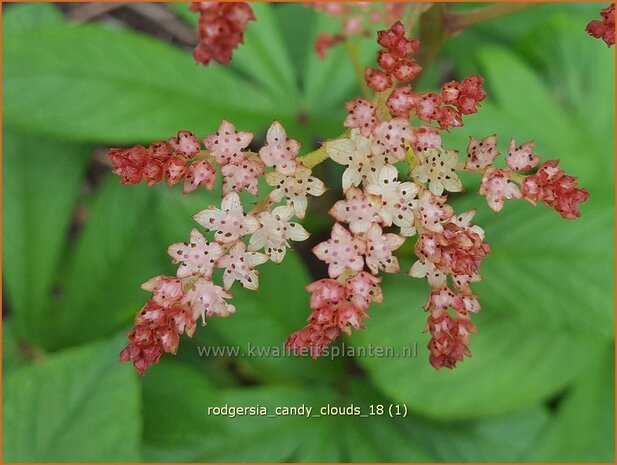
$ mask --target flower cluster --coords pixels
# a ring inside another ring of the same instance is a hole
[[[206,65],[212,60],[225,65],[231,60],[233,52],[243,41],[248,22],[256,19],[250,4],[243,2],[195,2],[191,4],[190,11],[199,12],[198,32],[199,42],[194,51],[194,58],[196,62]]]
[[[285,345],[295,353],[302,353],[307,350],[313,358],[319,357],[325,348],[338,337],[341,331],[350,334],[351,328],[358,329],[364,327],[364,320],[367,315],[365,311],[372,302],[380,302],[384,299],[379,285],[380,279],[366,272],[361,272],[344,280],[322,279],[311,284],[306,288],[311,294],[310,305],[312,312],[308,319],[308,325],[291,335]]]
[[[390,24],[403,16],[404,3],[388,2],[384,3],[358,2],[324,2],[307,4],[317,10],[339,19],[342,32],[334,34],[323,32],[319,34],[315,43],[315,51],[321,59],[325,58],[328,49],[355,36],[369,36],[371,32],[371,26],[378,24]]]
[[[615,5],[614,3],[601,10],[600,15],[601,13],[602,20],[592,20],[586,27],[586,31],[592,36],[603,40],[609,47],[614,45],[615,41]]]
[[[413,114],[422,121],[428,123],[437,122],[442,130],[463,126],[463,115],[469,115],[477,112],[480,105],[486,96],[483,86],[483,79],[477,75],[470,76],[459,82],[453,81],[442,84],[441,93],[429,92],[415,93],[410,85],[396,86],[395,83],[407,83],[414,80],[422,70],[421,66],[410,56],[419,49],[419,42],[405,37],[403,24],[396,22],[389,30],[379,31],[378,42],[383,48],[378,53],[377,64],[383,69],[366,68],[365,78],[368,86],[378,92],[389,93],[386,104],[392,117],[408,120]],[[349,120],[347,127],[354,127]]]
[[[125,184],[138,184],[143,180],[150,186],[165,179],[170,186],[184,180],[184,192],[188,193],[203,185],[208,189],[212,191],[216,178],[216,172],[210,163],[206,160],[201,160],[188,164],[200,151],[200,144],[194,134],[189,131],[179,131],[176,137],[172,137],[169,141],[158,141],[151,144],[147,149],[140,144],[130,148],[112,148],[108,154],[114,168],[113,172],[121,177],[121,182]]]
[[[378,92],[373,101],[358,97],[345,104],[348,114],[343,124],[349,130],[340,138],[328,141],[306,157],[298,158],[300,143],[288,137],[284,128],[275,120],[267,131],[264,145],[256,152],[249,150],[255,134],[240,131],[224,120],[217,131],[203,139],[204,149],[193,133],[182,131],[167,141],[158,141],[147,147],[116,148],[108,151],[115,170],[125,184],[184,181],[185,193],[201,187],[213,191],[219,172],[222,179],[221,207],[210,206],[192,217],[205,229],[205,234],[194,228],[188,242],[172,244],[167,251],[178,268],[175,276],[156,276],[141,286],[153,295],[136,316],[127,347],[119,354],[122,361],[131,361],[141,375],[165,353],[176,353],[181,334],[193,335],[198,320],[235,313],[230,290],[235,282],[249,290],[258,290],[259,276],[256,267],[268,261],[281,263],[292,241],[305,241],[310,234],[292,218],[305,216],[309,196],[321,196],[327,187],[310,173],[316,159],[330,159],[343,166],[342,183],[343,197],[335,201],[328,213],[335,219],[329,239],[314,246],[313,254],[328,267],[328,276],[305,287],[311,293],[309,323],[286,340],[287,349],[317,357],[342,333],[350,334],[364,326],[370,304],[384,301],[380,273],[394,274],[402,271],[395,252],[409,239],[417,258],[406,274],[427,280],[431,290],[426,303],[429,361],[436,368],[452,368],[470,354],[470,335],[477,331],[470,317],[481,309],[471,285],[481,280],[480,267],[491,251],[482,228],[472,223],[475,209],[457,214],[448,202],[449,193],[462,192],[461,170],[481,177],[479,192],[493,211],[500,212],[508,199],[523,199],[535,205],[540,202],[556,210],[566,220],[580,217],[579,206],[590,194],[560,168],[558,159],[540,163],[533,140],[520,144],[511,139],[501,166],[497,135],[470,139],[465,156],[444,146],[441,133],[463,125],[463,118],[477,112],[486,95],[480,75],[442,84],[440,92],[414,92],[410,84],[422,70],[412,56],[421,44],[407,37],[400,21],[378,33],[378,68],[367,68],[365,78],[367,85]],[[234,19],[245,26],[253,14],[237,4],[201,4],[197,8],[204,15],[239,15]],[[258,195],[260,177],[272,190],[245,213],[239,193]],[[329,4],[319,7],[341,12],[351,11],[349,4]],[[412,126],[412,116],[422,122]],[[220,274],[222,283],[214,283]]]
[[[111,149],[109,154],[123,183],[138,183],[143,178],[150,181],[144,172],[155,151],[152,147],[166,147],[170,154],[166,162],[175,157],[184,161],[185,193],[201,185],[212,191],[216,180],[215,164],[221,170],[223,196],[220,208],[212,206],[194,215],[194,219],[211,235],[210,241],[198,229],[193,229],[188,242],[173,244],[167,249],[173,263],[178,265],[176,276],[158,276],[145,283],[141,288],[154,293],[137,315],[134,326],[129,335],[129,344],[120,354],[121,361],[132,361],[137,371],[143,375],[148,366],[157,363],[164,351],[175,355],[181,334],[192,336],[198,319],[204,320],[213,316],[226,317],[235,312],[235,307],[226,301],[232,297],[229,291],[235,281],[248,290],[258,290],[258,271],[254,268],[270,260],[280,264],[291,241],[305,241],[310,235],[299,223],[291,221],[294,215],[303,218],[307,207],[307,195],[320,196],[326,188],[297,158],[301,144],[287,136],[283,127],[276,120],[268,130],[265,144],[258,153],[249,152],[248,147],[254,137],[252,133],[240,132],[229,122],[223,120],[217,132],[206,137],[203,142],[207,150],[202,150],[194,134],[184,131],[168,142],[158,142],[146,149],[141,146],[125,149]],[[258,178],[263,175],[274,189],[249,212],[245,213],[238,193],[245,190],[254,195],[258,195]],[[216,269],[222,269],[222,286],[213,283],[213,274]],[[264,175],[265,167],[274,168]],[[285,204],[274,205],[285,198]],[[204,162],[208,167],[206,172],[203,167]],[[132,176],[133,170],[140,173]],[[207,176],[198,175],[207,172]]]
[[[397,22],[390,29],[378,32],[378,42],[382,47],[377,60],[382,70],[367,68],[366,84],[388,98],[378,98],[373,102],[358,97],[347,103],[348,116],[343,124],[350,129],[349,136],[323,143],[330,159],[346,167],[341,180],[345,197],[335,203],[329,213],[335,220],[330,239],[317,245],[313,253],[328,266],[329,279],[318,280],[307,287],[312,294],[309,324],[288,338],[287,347],[297,352],[308,349],[315,357],[342,332],[363,327],[369,305],[383,300],[378,273],[399,273],[400,267],[394,252],[409,238],[416,237],[415,252],[417,259],[408,272],[411,277],[426,278],[432,290],[425,307],[429,314],[426,329],[432,335],[429,343],[430,363],[436,368],[452,368],[469,353],[469,335],[476,331],[470,315],[480,310],[478,296],[471,290],[471,283],[480,281],[479,267],[490,252],[483,229],[472,223],[475,211],[471,210],[457,215],[449,204],[446,192],[460,192],[463,188],[457,171],[475,172],[482,176],[480,191],[494,211],[500,211],[506,199],[524,198],[533,203],[539,201],[555,209],[565,218],[579,217],[578,204],[588,198],[588,192],[578,187],[575,178],[565,175],[554,160],[547,162],[534,174],[521,174],[535,168],[541,158],[534,153],[533,141],[518,145],[512,139],[505,159],[507,170],[492,166],[499,155],[496,135],[470,140],[465,161],[460,161],[459,151],[444,149],[440,131],[462,126],[462,116],[475,113],[485,96],[482,77],[472,76],[460,82],[453,81],[443,84],[440,94],[428,92],[417,94],[406,83],[414,79],[421,69],[410,56],[419,48],[419,42],[406,37],[402,24]],[[412,128],[409,118],[414,115],[427,124]],[[410,177],[403,181],[401,171]]]

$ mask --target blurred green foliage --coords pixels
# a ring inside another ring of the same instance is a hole
[[[480,332],[472,341],[473,356],[453,371],[434,371],[426,362],[423,306],[428,289],[421,281],[402,276],[384,280],[385,303],[373,307],[366,329],[345,340],[346,344],[404,347],[417,341],[419,358],[298,359],[294,358],[199,358],[196,345],[281,345],[289,333],[302,326],[308,312],[308,271],[298,256],[289,255],[281,266],[264,265],[259,293],[234,291],[237,314],[231,319],[213,321],[140,379],[116,358],[134,314],[146,297],[138,285],[153,275],[174,272],[164,251],[169,243],[184,240],[193,226],[191,215],[218,200],[204,191],[184,197],[177,189],[123,186],[109,173],[96,189],[83,190],[94,145],[131,144],[169,137],[182,127],[205,136],[225,117],[243,129],[262,133],[275,117],[306,147],[340,133],[344,102],[360,92],[345,47],[337,47],[321,62],[312,47],[318,31],[336,29],[338,23],[298,4],[253,4],[257,17],[230,66],[196,67],[188,51],[125,29],[98,24],[69,25],[52,4],[19,4],[7,10],[3,20],[4,91],[3,200],[4,282],[9,313],[3,325],[4,461],[614,461],[613,167],[614,139],[614,51],[584,34],[585,23],[597,16],[598,4],[547,4],[473,27],[450,40],[420,87],[438,86],[439,70],[451,70],[456,77],[478,72],[485,77],[489,96],[481,110],[447,138],[447,146],[464,150],[468,136],[499,134],[502,153],[510,138],[536,141],[537,151],[547,159],[556,158],[592,192],[581,219],[567,223],[545,208],[510,202],[498,217],[488,210],[469,178],[464,179],[469,192],[454,199],[457,210],[478,206],[477,222],[485,227],[493,251],[482,270],[486,280],[476,286],[484,309],[475,320]],[[407,404],[408,418],[368,417],[276,418],[207,416],[207,406],[234,405],[306,405]],[[363,40],[360,55],[364,64],[373,63],[374,43]],[[169,7],[193,23],[184,3]],[[306,223],[320,225],[320,213],[313,210]],[[75,217],[86,223],[75,229]],[[404,268],[413,257],[402,256]]]

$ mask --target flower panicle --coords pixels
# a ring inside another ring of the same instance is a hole
[[[167,252],[178,267],[175,276],[156,276],[141,287],[153,294],[136,316],[128,344],[121,352],[120,359],[126,362],[131,361],[139,374],[143,375],[148,367],[158,362],[163,353],[176,354],[181,334],[192,335],[200,318],[204,326],[210,317],[227,317],[235,313],[235,307],[227,301],[233,297],[229,291],[235,283],[253,292],[259,288],[259,273],[255,268],[269,261],[280,263],[292,242],[306,240],[310,234],[293,217],[303,218],[307,207],[307,196],[320,196],[326,188],[297,158],[301,144],[287,136],[283,127],[275,120],[267,133],[265,144],[257,154],[248,150],[254,134],[238,131],[229,121],[223,121],[218,130],[204,139],[204,151],[192,133],[184,130],[164,145],[167,158],[154,158],[157,162],[175,157],[187,165],[185,173],[202,163],[208,163],[210,176],[207,183],[186,176],[185,182],[192,183],[188,192],[201,185],[212,191],[216,180],[215,165],[222,174],[222,197],[220,208],[212,205],[192,216],[205,232],[193,228],[188,241],[170,245]],[[152,147],[161,147],[164,143],[156,143],[147,148],[110,149],[110,156],[122,183],[135,184],[144,179],[143,171],[157,152]],[[258,181],[262,175],[273,190],[251,210],[245,213],[239,193],[245,191],[253,195],[258,195]],[[215,271],[221,269],[223,285],[215,284]],[[130,173],[136,172],[135,176],[126,174],[130,163]]]
[[[357,97],[346,104],[347,116],[343,125],[350,129],[349,136],[323,143],[329,158],[345,167],[342,177],[343,198],[335,202],[329,212],[335,221],[330,238],[314,247],[313,253],[328,266],[328,278],[316,282],[307,288],[312,294],[309,324],[288,338],[287,346],[295,350],[309,349],[315,358],[347,328],[360,329],[364,324],[369,304],[384,300],[380,288],[375,299],[363,299],[363,305],[356,307],[349,302],[349,281],[374,279],[372,286],[378,286],[380,273],[400,273],[400,265],[394,253],[410,238],[415,238],[414,252],[418,259],[407,272],[412,277],[425,278],[432,289],[425,308],[429,314],[426,329],[429,333],[429,362],[436,368],[452,368],[470,354],[470,335],[477,330],[470,317],[482,308],[470,285],[481,280],[480,267],[491,251],[483,229],[472,223],[476,210],[456,214],[448,202],[448,194],[463,191],[459,171],[473,172],[482,176],[479,193],[485,197],[489,207],[498,213],[508,199],[525,199],[532,203],[541,202],[555,209],[566,219],[580,216],[578,205],[590,195],[559,168],[557,161],[547,161],[537,170],[541,157],[535,153],[533,141],[518,144],[511,139],[505,158],[505,169],[494,166],[499,157],[497,135],[470,139],[464,161],[458,151],[444,148],[440,133],[463,125],[463,117],[477,112],[486,96],[482,78],[476,75],[443,84],[440,92],[415,93],[409,83],[421,70],[412,57],[420,43],[406,37],[402,24],[397,22],[390,29],[378,32],[378,43],[382,46],[377,61],[381,69],[367,68],[366,83],[379,93],[374,101]],[[341,315],[352,315],[354,324],[340,326]],[[414,115],[424,124],[413,127],[409,121]],[[409,179],[403,179],[401,173],[406,173]],[[355,295],[364,296],[357,289]]]
[[[589,192],[578,185],[577,178],[567,175],[556,160],[542,161],[532,140],[520,144],[511,138],[502,161],[497,134],[469,140],[465,156],[443,145],[442,132],[462,126],[464,118],[477,112],[486,96],[482,77],[476,75],[443,84],[439,92],[415,93],[410,83],[422,71],[412,57],[421,44],[405,35],[404,25],[397,21],[389,29],[377,32],[379,68],[367,68],[367,85],[377,91],[375,99],[354,98],[345,105],[347,116],[343,124],[349,131],[338,139],[323,142],[319,150],[344,168],[341,181],[343,196],[333,203],[328,213],[335,220],[328,239],[313,247],[313,254],[327,266],[328,277],[311,283],[306,289],[311,293],[308,324],[288,337],[286,347],[296,353],[307,351],[316,358],[341,335],[363,328],[371,305],[385,299],[381,288],[382,274],[399,274],[402,268],[395,253],[409,240],[417,258],[406,274],[427,280],[431,290],[426,303],[429,361],[434,368],[453,368],[470,354],[470,336],[477,331],[471,317],[482,308],[471,285],[481,280],[480,267],[491,251],[483,229],[474,223],[475,209],[459,213],[448,203],[450,194],[464,191],[459,172],[477,173],[481,178],[479,191],[494,212],[501,212],[507,200],[523,199],[533,204],[542,203],[556,210],[565,220],[580,217],[580,204],[589,199]],[[310,196],[321,196],[327,188],[298,157],[301,144],[288,136],[282,125],[275,120],[266,132],[264,145],[256,151],[249,150],[255,134],[238,130],[229,121],[222,121],[217,131],[203,139],[203,147],[194,134],[183,130],[171,139],[144,146],[110,149],[109,156],[123,184],[185,181],[184,189],[187,193],[201,186],[213,191],[220,172],[223,197],[220,206],[210,206],[192,216],[205,232],[193,228],[188,241],[170,245],[168,252],[177,268],[176,276],[157,276],[142,286],[153,295],[136,316],[127,347],[121,353],[121,361],[131,361],[141,375],[165,353],[176,353],[181,334],[193,335],[198,319],[229,316],[237,310],[229,301],[233,284],[257,291],[259,283],[258,266],[268,261],[280,264],[292,242],[306,240],[310,234],[294,218],[304,219]],[[261,176],[271,191],[249,211],[244,210],[239,192],[258,195]],[[421,125],[411,125],[411,117],[418,117]],[[327,7],[346,9],[346,4]],[[220,274],[223,282],[214,284]]]

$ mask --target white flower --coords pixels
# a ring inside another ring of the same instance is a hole
[[[485,231],[480,226],[472,224],[471,221],[475,215],[476,211],[477,210],[473,209],[462,213],[450,219],[450,222],[460,227],[475,233],[480,237],[483,241],[485,237]]]
[[[437,289],[446,286],[447,282],[447,275],[438,269],[433,263],[428,260],[420,257],[412,266],[409,271],[408,274],[413,277],[420,278],[426,277],[430,286]]]
[[[372,154],[372,140],[361,135],[357,129],[352,129],[350,139],[339,139],[332,141],[328,141],[323,144],[326,148],[329,157],[334,161],[339,164],[347,166],[342,178],[342,187],[345,192],[351,187],[358,186],[369,174],[377,172],[385,163],[383,157],[374,157]]]
[[[226,292],[222,287],[215,285],[208,279],[204,278],[200,278],[193,284],[193,288],[186,293],[183,303],[190,305],[193,310],[193,315],[196,320],[200,315],[205,325],[205,318],[214,315],[222,317],[226,317],[235,312],[235,307],[227,303],[224,299],[233,297],[232,295]]]
[[[193,218],[204,227],[207,231],[215,231],[215,240],[222,243],[233,243],[240,237],[255,232],[259,226],[255,218],[251,215],[244,215],[242,205],[239,197],[236,192],[229,192],[223,199],[221,203],[221,210],[212,206],[194,215]]]
[[[248,250],[252,251],[256,251],[264,248],[272,261],[279,264],[283,259],[290,240],[297,241],[302,241],[308,238],[309,234],[300,224],[288,221],[293,217],[294,209],[289,205],[275,207],[271,212],[267,211],[260,213],[257,218],[258,221],[261,226],[255,231],[250,240]]]
[[[326,191],[326,187],[322,181],[311,175],[311,170],[299,164],[292,175],[287,176],[277,171],[273,171],[266,173],[265,177],[267,184],[274,187],[269,197],[276,202],[280,201],[284,196],[289,203],[293,207],[295,214],[298,218],[304,218],[307,206],[307,195],[320,196]]]
[[[448,150],[444,151],[434,150],[428,150],[423,153],[417,155],[420,160],[420,164],[413,169],[411,174],[417,182],[427,183],[430,191],[436,195],[441,195],[445,189],[451,192],[457,192],[462,191],[462,184],[456,172],[456,167],[458,160],[458,151]]]
[[[386,165],[380,169],[377,176],[372,176],[370,182],[367,186],[367,193],[381,196],[382,206],[378,213],[386,227],[395,224],[401,228],[401,234],[407,236],[411,236],[415,234],[413,204],[420,188],[417,184],[410,182],[402,182],[398,181],[398,171],[393,165]]]
[[[246,289],[255,290],[258,288],[258,272],[254,270],[255,266],[265,263],[268,259],[267,255],[262,253],[246,251],[246,245],[242,242],[238,240],[229,250],[227,254],[219,259],[217,266],[225,269],[223,276],[224,289],[229,289],[237,279]]]

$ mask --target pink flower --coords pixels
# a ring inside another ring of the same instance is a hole
[[[441,100],[440,96],[432,92],[424,92],[415,96],[415,110],[418,117],[421,120],[429,123],[439,117],[441,109]]]
[[[429,360],[432,366],[438,369],[443,367],[454,368],[457,362],[462,361],[465,356],[470,356],[469,344],[470,334],[477,331],[468,315],[465,298],[460,297],[447,287],[433,290],[429,297],[426,308],[430,313],[427,323],[426,328],[431,334],[431,339],[428,344],[430,355]],[[453,308],[456,313],[455,317],[450,315],[447,308]],[[468,296],[467,300],[474,299]]]
[[[142,377],[151,365],[158,363],[163,352],[176,353],[179,342],[179,336],[184,333],[192,337],[196,325],[190,309],[182,305],[175,305],[171,307],[164,307],[153,300],[149,300],[135,317],[135,325],[128,336],[128,345],[120,352],[120,360],[124,362],[132,361],[135,369]]]
[[[366,232],[370,228],[372,223],[379,220],[378,213],[381,207],[381,203],[379,198],[375,196],[366,194],[361,190],[357,188],[350,188],[345,194],[347,200],[340,200],[336,202],[329,212],[337,221],[344,223],[348,223],[352,233],[357,234]]]
[[[306,326],[300,330],[290,335],[285,344],[285,348],[296,354],[302,354],[306,351],[315,359],[321,355],[326,347],[336,339],[340,333],[340,328],[335,321],[329,324],[321,324],[313,323]]]
[[[399,58],[404,58],[418,50],[420,44],[417,40],[413,40],[405,37],[405,30],[403,25],[400,21],[396,21],[389,29],[378,31],[378,44],[385,48]]]
[[[207,190],[211,191],[214,189],[214,185],[216,181],[216,171],[209,162],[204,160],[194,162],[189,166],[183,188],[183,193],[188,193],[193,191],[203,185]]]
[[[237,165],[231,164],[227,164],[223,166],[221,170],[223,177],[223,193],[226,194],[233,191],[238,192],[245,190],[254,195],[258,195],[258,185],[259,177],[263,174],[264,166],[259,160],[246,159]]]
[[[428,233],[422,234],[416,244],[416,255],[433,263],[444,273],[460,275],[467,274],[476,274],[483,260],[491,250],[479,234],[469,228],[465,228],[451,222],[444,225],[443,233]]]
[[[177,132],[177,137],[172,137],[169,141],[171,148],[177,153],[188,159],[194,157],[200,150],[200,145],[199,141],[192,132],[184,130]]]
[[[347,291],[345,286],[335,279],[322,279],[309,284],[306,288],[307,291],[311,292],[310,305],[311,309],[317,309],[326,306],[332,306],[346,299]]]
[[[358,272],[362,270],[364,265],[364,261],[362,255],[364,251],[364,245],[362,241],[354,237],[348,230],[338,223],[335,223],[332,229],[331,239],[321,243],[313,248],[313,253],[322,261],[329,264],[328,273],[331,278],[335,278],[342,274],[346,268]]]
[[[465,168],[474,171],[483,171],[487,168],[492,165],[495,159],[499,154],[496,147],[497,141],[497,135],[491,135],[484,138],[479,142],[475,137],[471,137],[467,149],[467,158],[465,162]]]
[[[408,120],[401,118],[396,118],[381,123],[374,129],[374,141],[372,149],[374,154],[379,155],[391,155],[396,160],[403,161],[407,152],[414,141],[414,134],[409,124]]]
[[[215,241],[222,243],[230,243],[234,242],[244,235],[251,234],[257,230],[258,226],[257,220],[251,215],[244,214],[240,198],[236,192],[230,192],[223,198],[220,210],[212,206],[196,214],[192,217],[208,231],[215,231]]]
[[[224,65],[231,60],[234,49],[244,41],[244,34],[249,22],[256,19],[249,4],[244,2],[194,2],[191,6],[191,11],[200,13],[198,25],[198,34],[200,41],[193,54],[196,62],[207,66],[212,59]]]
[[[405,119],[409,119],[411,110],[413,109],[415,101],[415,95],[411,91],[411,86],[402,86],[395,88],[388,98],[386,104],[393,117],[400,117]]]
[[[587,25],[586,30],[590,35],[596,38],[601,38],[609,47],[615,44],[615,5],[614,3],[601,10],[600,15],[601,13],[602,20],[593,20]]]
[[[564,219],[574,219],[580,216],[578,204],[586,201],[589,197],[589,192],[585,189],[579,187],[575,177],[569,176],[560,168],[558,160],[551,160],[544,163],[537,173],[526,177],[522,184],[522,189],[523,197],[535,205],[535,201],[541,201],[546,205],[556,210]]]
[[[370,67],[366,68],[365,75],[365,80],[368,86],[374,90],[378,92],[382,92],[390,88],[393,84],[391,76],[387,73]]]
[[[224,289],[229,289],[237,279],[245,288],[251,290],[257,290],[258,286],[258,272],[254,270],[255,266],[262,264],[268,261],[268,256],[262,253],[246,251],[246,245],[242,242],[238,240],[229,250],[226,255],[222,256],[218,261],[217,266],[225,269],[223,276]]]
[[[256,251],[263,248],[274,263],[280,263],[283,259],[286,253],[286,249],[290,246],[289,241],[304,241],[309,237],[309,233],[298,223],[288,221],[293,217],[294,212],[293,207],[286,205],[274,208],[272,211],[265,211],[258,214],[257,218],[259,225],[254,233],[251,237],[249,244],[249,251]]]
[[[377,224],[373,224],[366,234],[366,264],[373,274],[377,274],[380,269],[387,273],[396,273],[400,270],[397,258],[391,252],[397,249],[404,243],[405,238],[393,233],[383,234],[381,227]]]
[[[431,335],[431,339],[427,346],[430,352],[429,361],[434,368],[439,369],[445,367],[451,369],[455,367],[458,362],[463,361],[465,356],[471,356],[469,345],[470,334],[476,332],[476,328],[471,321],[468,316],[463,316],[453,317],[447,313],[443,312],[437,316],[430,315],[427,324],[427,329]]]
[[[165,174],[167,185],[171,186],[176,184],[182,180],[188,173],[189,169],[187,164],[185,160],[179,157],[174,156],[169,159],[165,166]]]
[[[150,159],[150,155],[145,147],[140,144],[130,148],[113,148],[108,151],[108,155],[113,165],[113,173],[119,175],[123,184],[138,184],[141,182],[144,170]]]
[[[456,127],[463,127],[463,122],[461,114],[453,108],[448,106],[442,106],[439,110],[435,119],[436,119],[442,129],[447,130]]]
[[[432,126],[422,126],[413,128],[414,138],[412,146],[415,152],[423,152],[432,149],[441,149],[442,143],[439,128]]]
[[[419,218],[424,228],[430,231],[439,233],[443,231],[443,223],[448,222],[454,213],[452,208],[446,203],[448,197],[432,195],[430,191],[423,191],[417,203],[417,210],[419,213]]]
[[[447,311],[448,308],[452,308],[459,314],[466,314],[465,304],[462,298],[446,286],[444,287],[432,290],[432,291],[426,304],[425,308],[431,312],[433,316],[438,316]]]
[[[193,229],[190,236],[190,242],[172,244],[168,249],[168,253],[172,258],[174,263],[180,263],[177,272],[177,276],[181,278],[190,276],[194,274],[199,274],[206,277],[210,277],[217,261],[224,253],[224,249],[217,243],[210,244],[205,238],[197,229]]]
[[[356,306],[366,310],[372,302],[383,302],[383,296],[381,288],[379,285],[381,279],[366,272],[362,271],[347,280],[345,286],[346,295],[348,300]]]
[[[415,79],[422,72],[422,67],[412,59],[399,59],[396,63],[391,71],[396,80],[400,82],[409,82]]]
[[[268,130],[266,136],[266,142],[263,148],[260,148],[259,155],[267,167],[272,167],[283,174],[290,175],[294,173],[296,166],[295,160],[300,148],[300,143],[297,141],[288,137],[285,130],[278,121],[274,121]]]
[[[508,153],[506,157],[506,162],[510,169],[517,171],[528,171],[535,167],[540,162],[540,156],[533,155],[534,149],[534,142],[530,141],[526,142],[521,145],[517,146],[515,141],[513,138],[510,142]]]
[[[362,98],[356,98],[346,103],[345,108],[348,114],[344,122],[345,127],[359,130],[362,135],[366,137],[370,136],[377,123],[376,110],[375,106],[367,100]]]
[[[238,132],[234,125],[223,119],[220,125],[219,130],[215,133],[208,136],[204,139],[204,145],[214,157],[217,163],[222,166],[228,163],[235,164],[240,164],[245,158],[244,152],[251,142],[253,138],[253,133],[245,132]]]
[[[141,288],[154,294],[152,300],[163,307],[168,307],[174,303],[179,302],[183,296],[183,291],[182,282],[179,278],[161,275],[152,278],[141,285]]]
[[[293,207],[295,215],[299,218],[304,218],[307,207],[307,195],[320,196],[326,191],[326,187],[322,181],[311,175],[311,170],[301,165],[298,165],[292,176],[287,176],[276,171],[267,172],[265,176],[267,184],[274,187],[270,194],[270,199],[276,202],[281,201],[284,196],[288,202]]]
[[[193,318],[197,319],[200,315],[205,324],[205,318],[213,316],[226,317],[235,312],[235,307],[224,300],[233,297],[221,287],[213,284],[210,280],[202,277],[195,281],[192,288],[186,292],[184,303],[190,306],[193,312]]]
[[[483,88],[483,78],[477,75],[472,75],[459,82],[453,81],[446,83],[442,86],[442,92],[441,96],[444,102],[455,106],[461,113],[466,115],[476,113],[481,102],[486,97],[486,93]]]
[[[480,194],[486,197],[487,202],[490,208],[495,212],[499,212],[502,208],[506,199],[520,199],[522,195],[518,187],[510,178],[509,172],[504,170],[493,168],[489,168],[485,173],[481,182]]]

